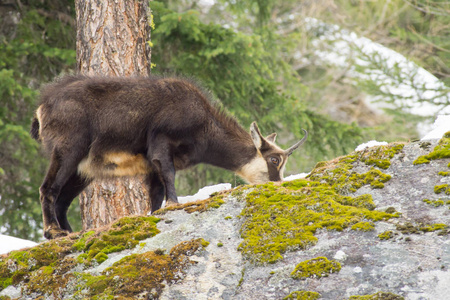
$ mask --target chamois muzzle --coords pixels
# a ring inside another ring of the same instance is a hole
[[[305,142],[308,136],[308,132],[304,129],[301,129],[304,131],[305,135],[301,140],[286,150],[285,149],[285,153],[289,156],[299,147]]]

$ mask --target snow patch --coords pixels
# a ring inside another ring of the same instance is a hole
[[[300,179],[304,178],[310,174],[308,173],[301,173],[299,174],[290,175],[290,176],[284,178],[283,181],[290,181],[298,179]]]
[[[32,247],[38,245],[35,242],[18,238],[0,234],[0,254],[4,254],[14,250],[18,250],[24,248]]]
[[[371,141],[361,144],[360,145],[356,147],[355,151],[361,151],[371,147],[378,146],[386,145],[389,143],[382,141],[384,142],[379,142],[375,140],[371,140]]]
[[[446,132],[450,131],[450,115],[438,115],[433,125],[432,126],[432,130],[425,135],[421,140],[440,139]]]
[[[208,199],[213,193],[231,189],[232,187],[230,183],[223,183],[219,184],[210,186],[206,186],[200,189],[196,194],[188,196],[184,196],[178,197],[178,200],[180,204],[188,203],[189,202]]]

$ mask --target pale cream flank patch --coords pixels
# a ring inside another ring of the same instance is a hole
[[[251,184],[257,184],[264,183],[269,181],[269,176],[268,167],[266,161],[263,157],[258,150],[257,156],[248,163],[238,170],[235,173]]]
[[[136,155],[126,152],[108,152],[94,162],[92,156],[90,155],[81,161],[78,166],[78,172],[82,175],[89,178],[114,177],[144,175],[149,173],[151,169],[145,157],[141,154]]]
[[[36,117],[40,125],[39,126],[39,135],[42,139],[42,132],[41,134],[42,126],[42,120],[41,122],[42,118],[42,106],[43,105],[39,106],[36,112]]]

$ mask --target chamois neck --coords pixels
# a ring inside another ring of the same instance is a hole
[[[226,124],[229,126],[214,126],[214,134],[212,134],[209,143],[208,151],[204,158],[204,162],[212,165],[233,171],[236,171],[253,159],[256,156],[257,152],[252,140],[250,134],[237,124]]]

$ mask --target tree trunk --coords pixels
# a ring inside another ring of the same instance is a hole
[[[80,73],[88,75],[117,76],[146,75],[150,74],[150,48],[147,42],[150,41],[150,29],[148,15],[150,11],[147,1],[131,0],[100,1],[86,0],[76,0],[75,4],[77,19],[77,67]],[[83,228],[85,230],[105,225],[123,216],[137,214],[144,214],[151,210],[147,190],[143,177],[113,179],[104,181],[95,181],[79,196]]]

